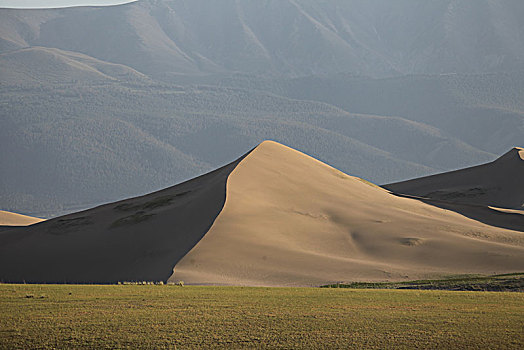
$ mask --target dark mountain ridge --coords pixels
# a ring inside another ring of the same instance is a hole
[[[521,70],[524,60],[523,22],[524,4],[517,0],[498,2],[483,0],[421,2],[414,0],[392,1],[384,0],[371,2],[364,0],[340,1],[289,0],[241,1],[229,0],[218,2],[199,0],[152,0],[101,8],[92,7],[49,10],[1,10],[0,51],[6,51],[28,46],[45,46],[80,52],[109,62],[126,64],[142,72],[165,78],[171,74],[193,74],[219,72],[240,72],[298,76],[311,74],[346,73],[374,76],[411,74],[478,73]]]

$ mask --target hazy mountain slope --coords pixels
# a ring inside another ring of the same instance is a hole
[[[524,148],[514,148],[496,160],[490,163],[469,168],[401,182],[384,185],[383,187],[396,193],[413,195],[415,196],[452,202],[467,203],[486,206],[490,205],[496,207],[520,209],[524,209],[524,152]]]
[[[0,85],[18,86],[26,88],[36,85],[40,86],[49,84],[79,82],[88,83],[111,80],[123,80],[127,82],[140,81],[150,81],[148,77],[124,65],[107,63],[81,54],[43,47],[31,47],[0,54],[0,70],[2,74]]]
[[[492,158],[521,142],[524,131],[524,70],[520,72],[470,75],[464,74],[406,76],[393,78],[377,79],[347,75],[329,76],[313,76],[289,79],[255,76],[244,74],[225,75],[219,74],[193,79],[201,83],[233,87],[248,90],[260,90],[295,99],[324,102],[338,107],[353,114],[380,116],[382,126],[374,128],[374,135],[370,138],[367,129],[361,124],[351,128],[350,136],[373,141],[376,146],[398,155],[418,152],[417,158],[409,158],[427,165],[455,169],[483,162],[480,157],[473,156],[469,165],[466,157],[459,156],[472,150],[489,153]],[[428,142],[412,139],[407,131],[415,125],[424,128],[429,136]],[[456,151],[450,151],[449,141],[462,149],[456,160],[452,158]],[[445,138],[447,143],[435,143],[434,137]],[[379,138],[376,133],[384,131]],[[380,120],[375,117],[375,124]]]
[[[510,71],[522,69],[524,53],[523,28],[524,4],[517,0],[498,2],[483,0],[424,2],[413,0],[396,1],[336,0],[319,2],[315,0],[226,1],[212,2],[203,0],[179,1],[145,1],[105,8],[81,8],[46,10],[2,10],[1,18],[7,17],[14,25],[6,25],[0,32],[5,51],[25,44],[54,47],[81,52],[100,59],[128,65],[140,71],[162,76],[167,73],[182,74],[201,72],[234,71],[295,75],[337,73],[342,72],[378,76],[395,74]]]
[[[162,281],[182,279],[186,282],[200,284],[271,285],[315,285],[347,280],[398,280],[461,273],[498,273],[520,271],[524,268],[524,241],[520,232],[495,228],[413,199],[400,198],[359,178],[351,177],[312,158],[274,142],[264,142],[252,151],[225,167],[178,185],[140,197],[133,198],[50,220],[27,227],[19,227],[0,231],[0,280],[13,282],[80,283],[111,283],[137,280]],[[524,215],[519,220],[524,230]]]
[[[109,204],[81,212],[53,219],[25,228],[17,228],[0,232],[0,281],[44,283],[115,283],[119,281],[166,281],[172,272],[174,264],[192,248],[207,231],[223,206],[227,176],[238,162],[233,162],[227,166],[190,181],[144,196]]]
[[[125,64],[144,72],[162,74],[174,71],[178,73],[198,73],[197,66],[182,52],[177,48],[176,43],[172,42],[161,29],[155,18],[152,18],[148,10],[148,2],[102,8],[89,8],[87,11],[81,8],[59,10],[63,16],[45,23],[41,27],[40,36],[37,41],[38,45],[54,47],[85,53],[91,56],[112,62]],[[72,28],[83,28],[82,32],[76,31],[68,31]]]
[[[380,116],[365,114],[351,114],[345,118],[323,118],[317,122],[325,128],[343,133],[348,136],[373,145],[378,148],[389,152],[399,158],[422,164],[429,167],[443,169],[457,168],[469,164],[474,164],[493,159],[493,154],[475,148],[464,142],[435,127],[425,124],[397,117]]]
[[[35,81],[24,88],[12,84],[0,95],[0,99],[6,107],[2,110],[3,126],[1,131],[7,152],[0,155],[3,166],[0,192],[3,198],[2,208],[45,216],[62,213],[69,208],[80,208],[154,190],[197,175],[240,155],[243,150],[267,138],[275,139],[301,148],[306,152],[346,171],[378,183],[418,176],[467,165],[472,165],[491,160],[493,155],[479,151],[426,125],[401,119],[351,114],[323,103],[293,100],[258,91],[209,87],[183,87],[150,83],[127,82],[48,84],[41,86]],[[420,144],[420,148],[413,148],[412,144]]]
[[[3,211],[0,211],[0,226],[24,226],[29,225],[43,221],[42,219],[15,213]]]
[[[166,184],[183,180],[199,174],[208,169],[209,165],[183,153],[171,145],[162,142],[126,121],[94,116],[86,118],[75,114],[52,118],[48,118],[44,121],[33,119],[25,122],[4,118],[0,132],[3,151],[0,155],[1,171],[0,190],[3,208],[16,208],[23,212],[49,216],[84,208],[133,194],[139,194],[161,188]]]
[[[217,84],[241,87],[247,89],[259,89],[298,99],[321,101],[337,106],[349,112],[386,116],[396,116],[435,127],[449,137],[453,137],[478,149],[495,154],[499,154],[520,143],[524,134],[524,66],[522,72],[473,75],[458,74],[439,76],[411,76],[383,79],[373,79],[362,77],[343,76],[333,77],[305,77],[293,79],[276,79],[272,80],[241,76],[215,79]]]
[[[0,52],[5,52],[31,46],[31,43],[38,38],[41,24],[58,16],[60,12],[54,11],[42,11],[36,10],[36,11],[0,9]]]

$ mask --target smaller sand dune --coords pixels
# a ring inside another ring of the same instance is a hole
[[[34,224],[39,222],[44,221],[44,219],[33,217],[15,213],[4,211],[0,211],[0,226],[26,226]]]
[[[465,203],[474,205],[491,206],[502,208],[524,210],[524,148],[516,147],[494,161],[490,163],[450,172],[384,185],[383,187],[395,193],[420,197],[454,203]]]

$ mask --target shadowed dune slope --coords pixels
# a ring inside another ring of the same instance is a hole
[[[212,172],[178,185],[140,197],[129,199],[46,221],[26,228],[14,228],[0,233],[0,281],[8,282],[57,283],[115,283],[119,281],[166,281],[171,274],[175,263],[193,247],[209,229],[224,204],[226,179],[239,160]]]
[[[296,286],[318,285],[340,281],[368,281],[414,279],[447,274],[470,273],[500,273],[524,270],[524,237],[522,232],[495,228],[455,213],[432,206],[415,199],[398,197],[379,187],[343,173],[306,155],[273,142],[264,142],[248,155],[231,173],[227,182],[227,195],[224,207],[209,231],[192,250],[177,263],[170,280],[194,284]]]
[[[45,220],[43,219],[33,217],[15,213],[0,210],[0,226],[25,226],[34,224],[40,222]]]
[[[477,166],[450,172],[384,185],[383,187],[395,193],[404,194],[449,202],[464,203],[513,209],[524,209],[524,148],[515,147],[504,155],[492,162]]]

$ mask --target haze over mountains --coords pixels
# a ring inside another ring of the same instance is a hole
[[[48,217],[168,186],[220,166],[265,139],[274,139],[299,149],[346,172],[382,184],[488,162],[523,142],[524,118],[524,4],[520,1],[363,1],[164,1],[158,0],[102,8],[92,7],[44,10],[0,10],[0,116],[1,120],[0,187],[1,209]]]
[[[492,274],[520,271],[524,268],[524,216],[521,211],[484,215],[490,225],[415,199],[404,198],[359,178],[350,176],[304,154],[275,142],[266,141],[234,162],[205,175],[154,193],[109,204],[25,227],[0,227],[0,281],[40,283],[115,283],[121,281],[182,281],[193,284],[286,286],[314,286],[344,281],[374,281],[431,278],[467,273]],[[503,156],[490,168],[508,176],[522,176],[522,158],[507,161]],[[466,170],[471,176],[480,175],[483,169]],[[503,227],[510,221],[514,226],[510,229]],[[443,175],[453,180],[454,173]]]
[[[204,0],[152,0],[108,8],[79,8],[54,11],[4,11],[2,18],[3,28],[11,28],[2,34],[4,50],[32,46],[45,46],[81,52],[100,59],[127,64],[141,71],[162,76],[173,74],[192,74],[200,72],[235,72],[303,75],[337,73],[343,72],[371,76],[407,74],[435,74],[452,72],[479,73],[498,71],[520,70],[524,61],[523,25],[521,19],[524,6],[519,0],[499,2],[485,0],[441,1],[422,4],[415,0],[406,0],[395,2],[384,0],[370,2],[365,0],[341,1],[288,0],[246,1],[227,0],[210,3]]]

